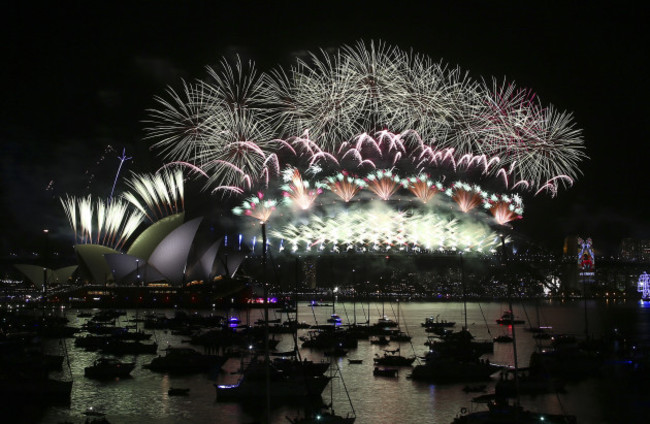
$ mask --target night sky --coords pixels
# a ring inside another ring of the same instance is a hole
[[[364,41],[381,40],[405,50],[410,49],[469,71],[473,79],[497,77],[534,90],[545,104],[573,112],[578,127],[582,128],[590,160],[582,164],[583,175],[572,189],[561,191],[557,197],[526,195],[524,219],[515,223],[513,228],[534,242],[558,252],[566,235],[591,236],[602,253],[614,253],[622,237],[650,238],[650,216],[646,205],[649,165],[646,158],[649,129],[647,39],[643,10],[631,5],[597,9],[590,3],[558,2],[535,7],[504,2],[465,2],[461,5],[423,7],[427,2],[293,2],[192,2],[134,1],[126,2],[64,2],[45,8],[28,5],[33,2],[14,2],[3,7],[0,17],[2,36],[2,87],[0,118],[1,171],[0,178],[0,257],[19,248],[31,249],[39,243],[43,228],[50,228],[52,239],[72,239],[58,197],[67,194],[108,196],[123,147],[133,159],[126,164],[126,170],[153,172],[159,164],[143,140],[146,109],[156,106],[152,97],[163,94],[167,86],[179,87],[181,79],[205,78],[205,65],[216,66],[222,57],[252,59],[261,71],[291,63],[297,54]]]

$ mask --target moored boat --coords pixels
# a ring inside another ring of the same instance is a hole
[[[149,364],[146,364],[142,367],[158,372],[166,372],[180,374],[188,374],[220,369],[227,360],[224,356],[202,354],[191,348],[186,348],[170,347],[165,350],[165,356],[159,356],[153,359]]]
[[[449,357],[443,357],[431,360],[424,364],[415,366],[410,378],[417,381],[422,381],[432,383],[465,383],[489,380],[494,373],[498,371],[502,367],[491,364],[486,361],[474,360],[464,361]]]
[[[103,357],[94,361],[93,365],[84,368],[84,375],[89,378],[100,379],[107,379],[128,377],[135,366],[135,362],[122,362],[116,359]]]
[[[398,373],[398,369],[394,368],[385,368],[375,367],[373,371],[373,375],[375,376],[392,377],[397,377]]]
[[[189,393],[190,389],[188,388],[172,388],[168,389],[168,395],[171,396],[187,396]]]
[[[515,319],[513,312],[510,310],[506,310],[499,319],[496,320],[496,323],[500,325],[507,325],[524,324],[525,320]]]
[[[354,424],[356,417],[352,416],[348,416],[344,417],[336,415],[328,411],[320,411],[309,416],[301,418],[297,418],[293,419],[287,417],[288,421],[292,424]]]
[[[111,339],[99,348],[102,352],[115,355],[140,354],[156,354],[158,347],[157,343],[150,344],[142,343],[139,341],[127,341]]]
[[[429,328],[442,328],[453,327],[457,323],[453,322],[444,320],[439,320],[439,315],[434,318],[435,317],[429,317],[425,318],[425,322],[421,323],[422,327]]]
[[[276,402],[285,402],[290,403],[294,401],[302,402],[305,398],[319,397],[329,382],[331,377],[319,375],[303,373],[295,371],[284,371],[278,368],[272,363],[268,364],[263,361],[253,360],[245,369],[236,384],[214,384],[217,395],[217,401],[246,401],[263,399],[267,392],[267,374],[268,372],[270,390],[269,397]]]
[[[374,358],[374,362],[376,365],[389,366],[411,366],[417,357],[414,356],[410,357],[406,357],[399,355],[399,349],[394,351],[390,351],[386,350],[383,356],[379,356]]]
[[[452,424],[537,424],[542,423],[549,424],[576,424],[577,420],[575,416],[570,415],[552,414],[533,412],[526,410],[519,406],[511,405],[504,401],[498,399],[494,401],[487,401],[488,409],[483,411],[479,411],[467,413],[466,408],[461,409],[461,414],[452,421]]]
[[[269,395],[272,400],[276,402],[287,402],[296,401],[301,402],[306,398],[320,396],[331,378],[324,376],[293,377],[280,374],[274,374],[270,380],[270,390]],[[214,385],[216,390],[217,401],[243,401],[264,399],[266,395],[266,382],[264,378],[255,378],[245,375],[235,384],[231,385]]]

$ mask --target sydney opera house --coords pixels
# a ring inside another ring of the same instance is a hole
[[[139,194],[145,201],[140,202],[136,196],[127,193],[120,200],[104,201],[99,199],[70,197],[61,200],[69,220],[75,239],[74,248],[77,264],[54,270],[31,264],[21,264],[15,265],[27,281],[38,287],[46,287],[50,293],[55,287],[87,287],[86,293],[100,293],[95,288],[118,290],[128,288],[170,288],[175,289],[189,287],[214,290],[225,294],[242,289],[243,282],[235,282],[234,278],[246,256],[246,252],[240,248],[234,249],[226,245],[224,238],[206,242],[202,237],[196,235],[204,218],[200,217],[187,220],[182,201],[183,185],[182,174],[178,171],[135,177],[139,181],[147,181],[144,185],[134,187],[134,192]],[[162,178],[156,188],[150,183]]]

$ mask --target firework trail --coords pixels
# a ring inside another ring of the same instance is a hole
[[[121,169],[124,163],[125,162],[132,159],[132,157],[127,157],[125,153],[125,148],[123,148],[123,150],[122,154],[118,158],[120,161],[111,190],[111,192],[109,198],[109,203],[111,199],[112,200],[115,188],[116,185],[118,180]]]

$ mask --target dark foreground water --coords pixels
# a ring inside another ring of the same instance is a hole
[[[84,413],[90,406],[105,413],[111,424],[132,424],[211,423],[230,424],[263,421],[263,404],[244,407],[236,403],[217,403],[213,383],[227,384],[236,382],[239,359],[230,359],[224,367],[225,372],[217,375],[170,376],[143,369],[142,365],[151,361],[153,355],[125,356],[120,359],[138,363],[130,378],[117,381],[100,382],[83,377],[83,369],[101,354],[75,348],[72,339],[66,339],[72,377],[74,381],[70,406],[50,407],[36,416],[35,423],[82,423],[87,419]],[[407,380],[411,368],[401,368],[397,379],[373,376],[373,357],[387,348],[361,340],[358,347],[336,361],[348,390],[359,424],[428,423],[450,423],[463,407],[469,410],[484,408],[469,401],[478,394],[463,392],[464,384],[434,385]],[[522,404],[530,410],[577,415],[579,423],[645,423],[650,421],[650,390],[636,390],[601,379],[594,378],[568,385],[565,393],[521,398]],[[589,333],[596,336],[617,328],[646,342],[650,340],[650,307],[636,302],[613,303],[590,301],[587,306]],[[420,324],[430,315],[457,322],[455,329],[459,330],[463,320],[463,303],[417,303],[401,302],[399,308],[401,328],[413,336],[412,343],[391,343],[388,348],[393,349],[399,346],[404,356],[425,355],[427,335]],[[538,315],[541,325],[552,327],[553,332],[583,336],[585,332],[585,310],[582,302],[544,301],[537,310],[533,303],[514,305],[516,315],[536,325]],[[468,326],[477,339],[488,339],[512,331],[507,327],[496,325],[495,321],[508,306],[504,303],[471,303],[467,305]],[[347,322],[352,322],[354,309],[360,322],[369,312],[373,323],[383,313],[394,319],[398,313],[397,303],[366,304],[336,303],[336,312]],[[526,366],[536,345],[531,333],[523,331],[524,326],[516,326],[519,367]],[[307,308],[304,301],[299,307],[299,321],[324,323],[332,312],[330,307]],[[494,354],[486,356],[491,362],[513,366],[512,344],[495,344]],[[339,380],[335,380],[332,392],[337,414],[344,415],[352,410]],[[165,330],[156,330],[154,336],[162,350],[167,346],[191,346],[180,341],[188,337],[175,336]],[[263,311],[215,310],[198,313],[237,316],[244,322],[261,319]],[[300,407],[276,406],[272,412],[272,423],[288,423],[286,416],[295,417],[301,412]],[[188,397],[168,397],[167,390],[171,387],[191,388]],[[302,349],[302,355],[317,362],[325,357],[319,350]],[[283,335],[277,351],[291,350],[293,344],[291,335]],[[77,310],[68,310],[67,315],[73,325],[81,325],[86,319],[76,317]],[[52,352],[61,352],[63,347],[53,340],[48,347]],[[348,358],[363,359],[363,364],[348,364]],[[329,403],[331,388],[326,388],[322,397]],[[129,311],[122,323],[135,316],[135,311]],[[65,378],[70,378],[68,369],[61,374]],[[163,312],[172,318],[174,311],[168,310]]]

